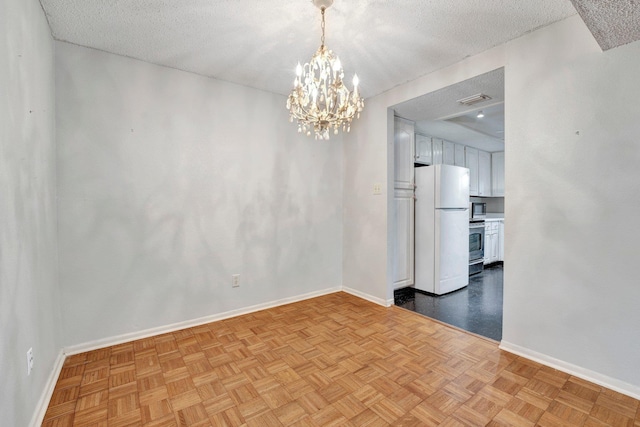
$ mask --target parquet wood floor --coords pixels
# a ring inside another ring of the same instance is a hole
[[[385,308],[341,292],[242,316],[68,357],[61,372],[44,420],[43,426],[377,426],[612,426],[640,427],[639,401],[498,349],[496,343],[465,333],[397,307]]]

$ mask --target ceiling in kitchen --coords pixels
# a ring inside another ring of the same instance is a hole
[[[395,114],[399,116],[416,122],[415,126],[417,131],[429,136],[435,137],[492,152],[504,150],[504,68],[495,70],[404,102],[393,107]],[[487,95],[490,99],[476,103],[470,106],[460,104],[456,101],[479,93]],[[476,116],[479,110],[485,114],[481,119]]]
[[[320,13],[309,0],[120,0],[41,0],[55,39],[89,47],[281,94],[288,94],[292,85],[296,62],[307,62],[320,44]],[[576,14],[571,0],[429,0],[336,0],[326,15],[326,45],[339,54],[349,81],[354,70],[360,76],[362,95],[369,97],[508,41],[533,30]]]
[[[476,111],[492,105],[504,103],[504,68],[495,70],[418,97],[394,106],[394,110],[397,115],[406,119],[415,121],[430,120],[441,120],[459,116],[472,111]],[[460,104],[456,101],[479,93],[488,95],[491,99],[468,106]]]

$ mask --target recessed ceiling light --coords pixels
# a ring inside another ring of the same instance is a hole
[[[483,118],[485,116],[482,110],[478,112],[476,117],[479,118]]]

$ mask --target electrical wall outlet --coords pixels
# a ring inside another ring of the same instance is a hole
[[[233,274],[232,277],[232,287],[239,287],[240,285],[240,274]]]
[[[382,193],[382,185],[379,183],[374,183],[373,188],[373,194],[376,195],[381,195]]]
[[[33,355],[33,350],[31,347],[27,352],[27,373],[29,376],[33,368],[33,360],[34,362]]]

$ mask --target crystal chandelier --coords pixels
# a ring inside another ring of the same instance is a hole
[[[322,34],[320,46],[309,62],[302,66],[298,63],[296,69],[296,76],[293,89],[287,100],[287,108],[290,112],[290,122],[297,118],[298,124],[298,132],[303,132],[309,136],[314,129],[316,139],[329,139],[329,132],[332,127],[336,135],[340,127],[344,131],[349,132],[351,123],[354,117],[358,117],[364,106],[364,101],[358,92],[358,77],[354,73],[353,82],[353,91],[349,91],[342,81],[344,74],[339,58],[325,46],[325,9],[332,5],[333,0],[313,0],[314,4],[321,10],[321,24]]]

